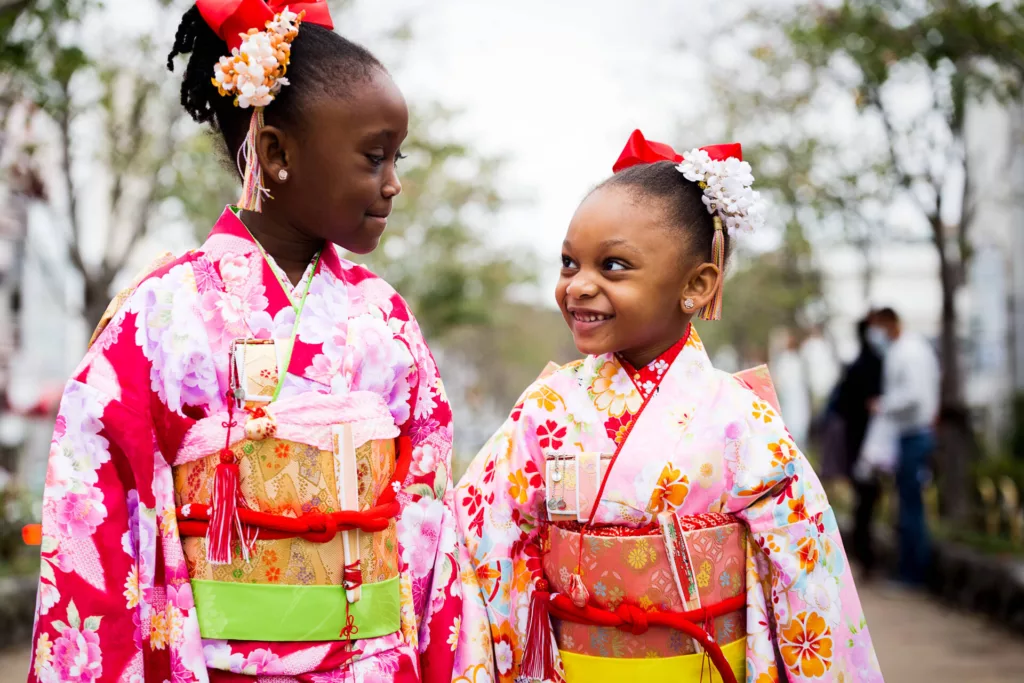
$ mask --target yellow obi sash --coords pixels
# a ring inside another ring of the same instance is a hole
[[[646,683],[674,682],[685,683],[704,681],[719,683],[723,680],[704,654],[695,654],[662,658],[626,659],[589,656],[560,650],[566,683],[621,683],[625,681],[642,681]],[[745,639],[740,639],[722,646],[723,653],[738,681],[745,681],[745,664],[746,650]]]

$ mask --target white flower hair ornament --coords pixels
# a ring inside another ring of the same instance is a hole
[[[733,237],[739,232],[749,233],[761,228],[765,224],[763,205],[760,193],[752,189],[754,179],[750,164],[742,160],[741,144],[735,143],[696,148],[681,155],[665,144],[646,140],[640,130],[635,130],[613,168],[614,173],[635,165],[663,161],[675,162],[678,171],[688,180],[697,184],[703,192],[702,201],[714,219],[715,231],[712,247],[712,258],[718,269],[724,273],[725,257],[724,229]],[[717,320],[721,318],[722,300],[722,278],[712,300],[697,314],[704,320]]]
[[[287,3],[275,0],[198,0],[196,5],[204,20],[228,46],[231,55],[223,56],[213,68],[212,82],[221,96],[232,97],[235,105],[242,109],[254,108],[246,141],[238,151],[237,163],[243,178],[243,190],[239,205],[242,209],[261,211],[263,196],[271,196],[263,184],[262,169],[257,157],[255,146],[257,134],[264,126],[263,109],[275,100],[282,87],[289,85],[286,75],[291,56],[291,46],[303,21],[334,29],[326,0],[309,0]]]

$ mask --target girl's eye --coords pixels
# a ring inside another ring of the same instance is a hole
[[[379,166],[383,163],[385,159],[383,155],[366,154],[366,158],[375,166]]]
[[[401,151],[397,151],[395,156],[395,160],[396,164],[399,161],[407,158],[407,155],[404,155]]]
[[[604,263],[606,270],[612,271],[622,271],[626,269],[626,265],[620,261],[616,260],[609,260]]]
[[[562,263],[562,267],[567,269],[575,267],[575,263],[571,257],[564,255],[561,258]]]

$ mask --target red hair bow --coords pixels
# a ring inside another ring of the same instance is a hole
[[[661,143],[646,140],[640,130],[635,130],[631,135],[625,147],[613,167],[613,173],[635,165],[665,161],[679,163],[684,160],[683,156],[677,153],[668,145]],[[700,149],[708,153],[712,160],[720,161],[730,158],[742,159],[742,152],[740,143],[723,144],[707,146]]]
[[[244,34],[253,28],[263,31],[267,22],[273,20],[276,15],[286,9],[296,13],[305,12],[304,22],[312,23],[333,30],[334,26],[329,11],[327,0],[307,0],[303,1],[273,0],[269,2],[262,0],[196,0],[196,5],[203,18],[219,37],[228,44],[229,50],[241,46],[240,34]]]

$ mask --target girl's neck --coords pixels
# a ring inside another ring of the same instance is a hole
[[[298,283],[315,255],[323,246],[323,240],[306,235],[287,223],[278,221],[265,214],[243,210],[240,217],[254,238],[261,246],[267,254],[271,256],[288,277],[292,284]]]
[[[688,319],[681,331],[677,334],[664,338],[645,346],[619,352],[616,355],[630,365],[635,370],[646,366],[664,354],[683,338],[688,332],[690,328]]]

